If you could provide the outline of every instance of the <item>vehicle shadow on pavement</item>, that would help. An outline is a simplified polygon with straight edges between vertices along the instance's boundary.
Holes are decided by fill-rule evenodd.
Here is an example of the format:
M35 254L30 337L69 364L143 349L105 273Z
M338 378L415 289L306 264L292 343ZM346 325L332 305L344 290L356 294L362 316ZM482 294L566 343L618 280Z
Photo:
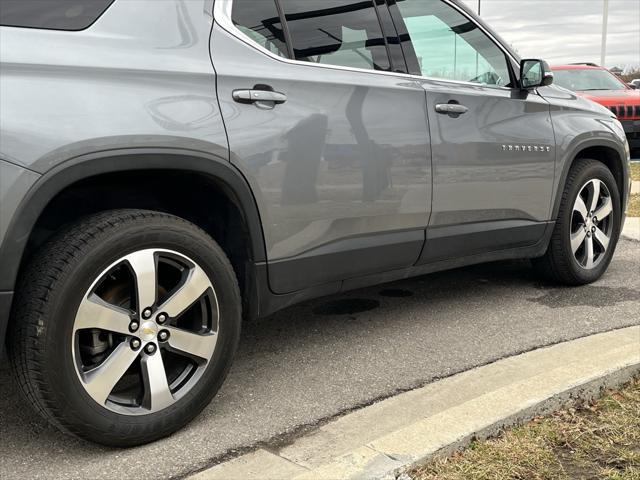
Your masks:
M0 433L4 451L0 474L31 477L56 478L65 476L107 478L127 473L138 478L179 475L207 464L233 450L292 433L352 409L447 376L521 352L602 331L638 324L636 313L640 305L640 258L636 244L625 242L606 276L594 285L573 289L551 285L539 279L527 261L510 261L458 269L327 297L292 306L270 317L245 323L236 360L218 396L188 427L166 439L130 450L108 449L60 434L26 406L9 374L6 356L0 362ZM141 452L159 459L152 469L136 464ZM168 448L173 452L172 458L162 458Z

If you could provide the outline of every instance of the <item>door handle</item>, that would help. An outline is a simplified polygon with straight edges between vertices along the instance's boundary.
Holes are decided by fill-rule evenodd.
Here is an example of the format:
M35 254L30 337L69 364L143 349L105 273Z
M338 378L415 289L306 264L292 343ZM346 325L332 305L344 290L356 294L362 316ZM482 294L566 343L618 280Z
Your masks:
M445 104L436 104L435 107L436 112L443 114L454 115L458 115L466 113L469 109L465 106L460 104L454 103L449 103Z
M285 94L278 92L266 90L244 89L240 90L235 90L231 93L235 102L248 104L260 102L272 102L276 104L281 104L287 102L287 97Z

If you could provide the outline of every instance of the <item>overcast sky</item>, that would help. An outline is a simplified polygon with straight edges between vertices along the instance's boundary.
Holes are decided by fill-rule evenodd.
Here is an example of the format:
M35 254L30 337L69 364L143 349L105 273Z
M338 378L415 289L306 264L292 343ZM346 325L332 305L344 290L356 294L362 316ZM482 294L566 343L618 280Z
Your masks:
M543 58L551 63L591 62L600 63L603 0L481 0L481 16L508 42L523 56ZM640 66L640 0L610 0L606 65L609 67L631 65ZM463 0L477 12L478 0Z

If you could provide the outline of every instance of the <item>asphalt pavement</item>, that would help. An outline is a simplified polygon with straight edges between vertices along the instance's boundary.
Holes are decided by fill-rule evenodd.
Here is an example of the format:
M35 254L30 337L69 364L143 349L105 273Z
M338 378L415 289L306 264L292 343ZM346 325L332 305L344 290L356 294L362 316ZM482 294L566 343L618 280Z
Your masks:
M640 242L622 240L608 274L596 284L579 288L558 287L538 280L526 261L504 262L439 273L304 303L262 320L246 324L236 362L219 395L193 423L170 438L130 450L106 449L63 435L51 428L25 405L9 375L5 358L0 363L0 479L124 478L149 479L180 477L257 445L268 448L286 444L296 435L310 430L331 418L386 397L427 384L438 379L518 353L599 332L640 324Z

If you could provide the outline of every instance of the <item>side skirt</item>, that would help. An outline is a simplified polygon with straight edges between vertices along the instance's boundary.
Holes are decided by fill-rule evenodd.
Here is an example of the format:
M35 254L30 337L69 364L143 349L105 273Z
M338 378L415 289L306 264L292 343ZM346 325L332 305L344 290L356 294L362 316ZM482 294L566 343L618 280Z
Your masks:
M425 229L417 229L403 231L354 237L344 239L320 246L302 255L292 258L268 262L269 280L272 290L278 294L286 294L335 282L355 276L366 275L409 267L416 263L425 242Z
M338 293L432 273L471 265L505 260L541 257L546 251L556 222L541 223L543 234L536 243L529 245L475 253L471 255L450 258L384 272L361 276L356 276L339 281L331 282L282 295L275 294L269 289L267 263L260 263L255 265L255 280L257 288L256 294L258 298L259 306L254 312L256 317L265 317L289 306L305 301Z

